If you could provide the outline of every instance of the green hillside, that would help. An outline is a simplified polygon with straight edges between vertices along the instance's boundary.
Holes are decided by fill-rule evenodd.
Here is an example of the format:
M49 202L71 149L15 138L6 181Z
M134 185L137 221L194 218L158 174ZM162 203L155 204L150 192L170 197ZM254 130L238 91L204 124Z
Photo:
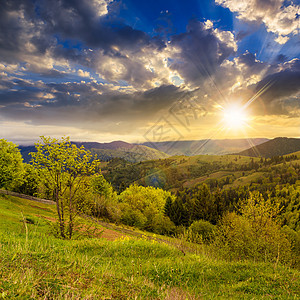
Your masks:
M191 187L200 183L210 183L215 180L224 180L230 177L230 184L233 180L236 186L249 184L259 177L269 177L270 173L270 167L275 169L277 165L279 169L277 173L283 172L280 167L284 160L296 165L300 163L300 151L297 159L297 153L293 153L284 157L280 157L271 159L267 159L237 155L201 155L189 157L187 156L174 156L166 159L154 160L137 163L128 163L116 160L111 161L104 166L102 170L105 177L111 182L115 189L121 190L133 183L137 183L146 186L155 186L170 190L177 190L183 187Z
M160 187L167 189L177 189L183 186L190 185L198 183L203 182L210 178L220 178L225 177L230 174L236 174L240 177L242 171L249 173L261 160L258 158L252 158L244 156L234 155L223 155L219 156L213 155L200 155L191 157L185 156L175 156L165 159L147 161L133 164L123 163L120 161L111 161L102 169L104 175L118 191L135 182L144 185L150 185Z
M166 153L170 155L184 155L188 156L203 155L221 155L240 152L246 149L251 145L259 145L269 140L265 138L254 138L252 139L213 139L201 140L179 141L149 142L145 142L143 145L157 149Z
M81 228L75 240L62 240L54 237L49 231L48 223L52 222L54 217L53 206L9 196L0 195L0 296L4 299L298 299L300 289L300 275L299 271L278 264L268 263L257 263L250 261L227 262L213 257L211 251L203 246L199 246L197 253L182 252L176 247L129 236L119 238L112 240L100 234L103 229L99 225L80 219Z
M270 158L276 156L280 156L294 153L295 152L300 151L300 139L280 137L281 138L276 138L259 145L253 147L238 153L240 155L242 155L254 157L259 157Z

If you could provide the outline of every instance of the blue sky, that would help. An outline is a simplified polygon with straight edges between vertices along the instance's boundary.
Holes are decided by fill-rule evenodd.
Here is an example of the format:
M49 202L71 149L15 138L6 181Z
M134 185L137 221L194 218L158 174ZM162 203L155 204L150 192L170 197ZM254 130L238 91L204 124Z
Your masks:
M299 1L269 0L193 0L189 1L125 0L7 0L0 6L0 120L2 137L21 144L27 144L37 140L40 135L69 136L74 140L107 142L115 140L123 140L131 142L143 142L151 140L184 139L274 137L279 136L300 137L300 72Z

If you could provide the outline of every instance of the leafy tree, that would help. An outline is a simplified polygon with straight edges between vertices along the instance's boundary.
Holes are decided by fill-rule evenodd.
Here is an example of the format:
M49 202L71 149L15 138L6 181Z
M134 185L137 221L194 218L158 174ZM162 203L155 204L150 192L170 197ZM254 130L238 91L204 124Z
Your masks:
M11 189L22 183L23 179L24 172L23 159L21 154L19 150L15 144L11 142L9 142L4 139L0 139L0 188Z
M115 222L118 222L120 218L120 212L118 206L117 194L113 189L110 183L106 181L102 174L97 174L90 179L91 194L92 204L92 214L98 217L103 217Z
M38 196L39 192L39 188L40 180L38 172L32 165L24 163L24 172L23 181L14 188L14 191L20 193L33 196Z
M32 162L34 166L43 170L43 183L52 193L53 200L56 202L58 220L60 236L63 238L72 238L75 218L77 212L75 202L80 190L86 183L88 177L96 173L99 169L99 161L95 159L92 161L92 154L84 149L83 147L79 148L70 142L68 137L59 139L41 136L41 142L36 144L36 152L31 153L32 158Z

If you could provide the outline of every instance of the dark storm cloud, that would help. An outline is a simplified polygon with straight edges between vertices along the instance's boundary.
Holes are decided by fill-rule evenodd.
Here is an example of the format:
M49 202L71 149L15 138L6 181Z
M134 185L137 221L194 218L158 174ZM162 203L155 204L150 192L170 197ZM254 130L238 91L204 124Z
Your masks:
M285 114L290 116L294 115L294 109L300 109L300 100L299 96L300 88L300 59L295 59L290 62L281 65L282 71L274 73L268 75L256 85L255 92L257 93L261 91L265 90L260 97L260 99L264 104L267 108L267 113L272 114Z
M300 59L296 59L288 64L286 69L282 71L266 76L263 80L258 83L256 87L256 91L260 90L267 85L271 86L265 91L261 97L267 102L271 102L275 100L283 99L293 95L300 91Z
M255 55L249 52L246 52L238 57L238 65L243 64L246 66L245 71L247 71L248 75L249 76L251 76L253 74L257 74L261 72L266 66L266 64L258 60L257 59Z
M124 48L128 48L136 47L136 45L143 45L149 42L149 36L143 32L132 28L124 24L119 20L112 16L106 17L105 15L101 17L96 14L96 10L89 4L89 1L75 0L70 1L66 0L62 1L51 0L37 2L40 12L40 17L46 22L46 31L50 34L59 34L64 38L81 41L89 47L100 47L104 49L109 49L111 46L116 45Z
M124 130L131 128L133 123L145 124L145 122L153 119L155 114L170 107L173 103L179 99L183 92L179 88L172 85L164 85L144 92L122 93L118 91L112 91L108 86L95 83L84 84L82 83L72 83L33 85L27 81L19 82L18 86L23 86L19 90L9 91L0 93L1 116L2 118L29 122L33 124L64 125L87 128L96 124L108 122L123 122ZM115 128L116 132L121 128Z
M221 41L213 30L213 28L206 28L204 24L198 21L192 20L187 27L187 32L172 37L171 45L180 48L180 53L170 67L174 70L178 71L180 75L188 81L198 84L204 79L211 77L216 71L216 70L225 59L234 52L232 45L224 41Z
M114 47L130 51L138 51L143 47L148 46L154 49L163 49L164 43L157 37L152 38L142 31L134 29L126 24L115 16L113 11L107 11L107 4L105 0L99 0L97 5L101 4L100 8L95 5L96 1L70 0L39 0L35 1L17 0L7 0L1 2L0 11L0 58L3 62L10 63L24 62L29 63L35 62L38 57L42 58L49 57L61 59L82 64L91 68L95 67L93 59L93 53L88 50L102 50L104 55L111 56ZM59 73L49 75L54 77Z

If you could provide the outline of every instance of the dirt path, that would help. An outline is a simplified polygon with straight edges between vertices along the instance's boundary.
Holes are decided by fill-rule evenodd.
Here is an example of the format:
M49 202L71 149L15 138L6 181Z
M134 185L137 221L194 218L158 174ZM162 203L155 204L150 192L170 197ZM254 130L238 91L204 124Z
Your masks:
M102 237L106 238L109 240L114 240L121 237L125 235L129 235L158 242L160 243L164 243L177 248L179 250L184 254L187 252L194 252L194 249L182 245L174 241L171 241L164 239L143 234L139 232L113 224L102 221L91 216L86 215L82 214L81 217L88 219L100 225L106 229L102 232ZM54 205L55 203L54 201L48 200L17 193L5 190L0 189L0 194L10 195L17 197L50 205Z

